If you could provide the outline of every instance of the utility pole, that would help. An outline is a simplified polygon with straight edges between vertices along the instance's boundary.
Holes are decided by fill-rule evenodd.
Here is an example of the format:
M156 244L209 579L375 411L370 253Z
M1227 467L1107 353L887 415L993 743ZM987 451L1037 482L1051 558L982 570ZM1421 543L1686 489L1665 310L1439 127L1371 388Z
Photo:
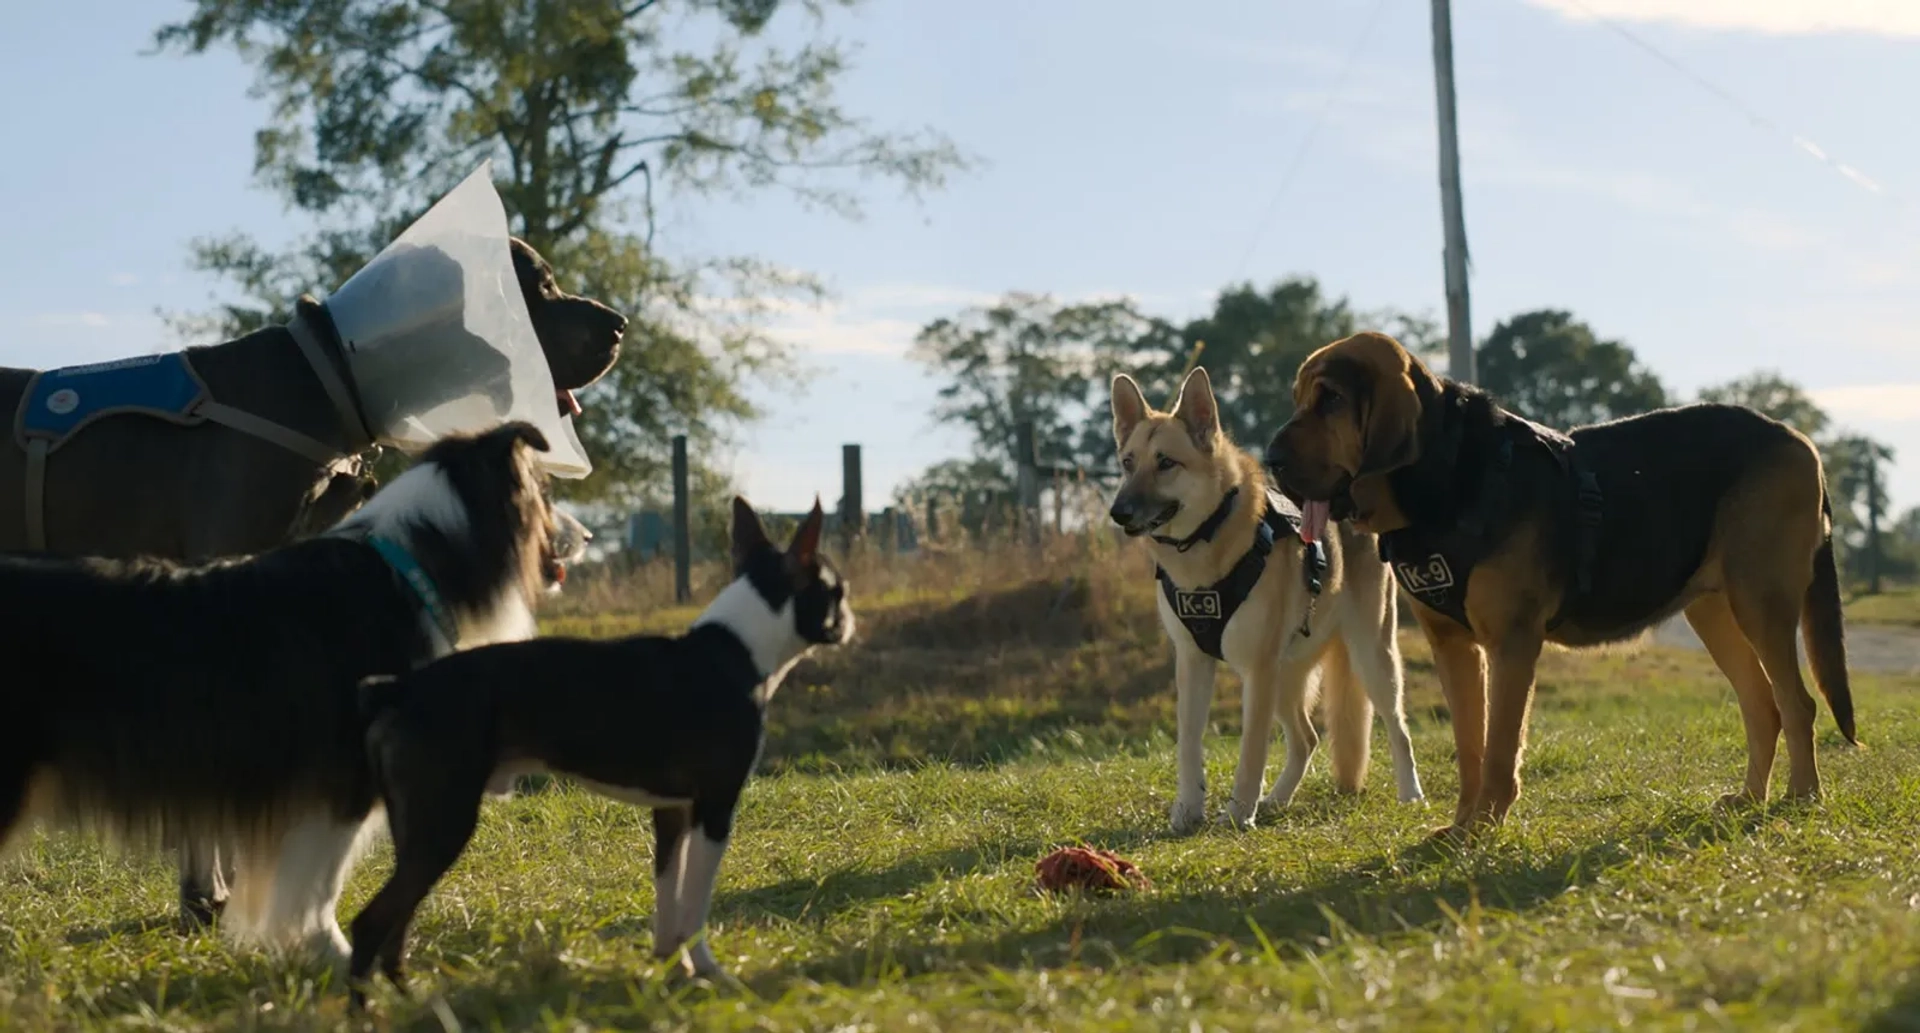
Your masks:
M1433 44L1440 158L1440 178L1445 239L1445 289L1448 313L1449 376L1458 382L1473 383L1477 375L1472 338L1467 280L1467 255L1460 185L1449 0L1432 0Z

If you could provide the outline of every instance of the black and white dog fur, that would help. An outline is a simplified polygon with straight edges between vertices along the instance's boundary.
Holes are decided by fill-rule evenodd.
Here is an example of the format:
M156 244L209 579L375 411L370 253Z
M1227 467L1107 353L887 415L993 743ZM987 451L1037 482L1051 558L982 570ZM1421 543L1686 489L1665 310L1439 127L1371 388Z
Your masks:
M399 987L407 932L417 908L465 848L476 827L484 794L503 791L511 776L538 771L570 776L596 794L650 808L656 836L654 953L663 959L681 951L684 969L704 978L723 974L702 933L738 800L762 749L764 708L788 671L816 645L842 645L855 630L844 581L818 548L824 516L817 502L784 553L769 542L753 509L738 497L733 502L732 555L735 578L681 637L640 636L602 641L550 638L467 651L398 678L369 678L367 748L395 844L392 877L352 922L352 976L356 1004L375 965Z
M0 688L0 849L33 821L96 832L125 845L234 844L235 881L222 926L236 942L309 951L343 966L349 946L335 919L335 904L377 802L365 754L359 683L369 675L412 670L453 649L534 635L533 605L584 544L573 523L553 509L534 453L549 445L529 423L510 423L481 434L448 437L425 451L417 464L326 534L250 557L188 567L160 561L0 557L0 648L16 671Z

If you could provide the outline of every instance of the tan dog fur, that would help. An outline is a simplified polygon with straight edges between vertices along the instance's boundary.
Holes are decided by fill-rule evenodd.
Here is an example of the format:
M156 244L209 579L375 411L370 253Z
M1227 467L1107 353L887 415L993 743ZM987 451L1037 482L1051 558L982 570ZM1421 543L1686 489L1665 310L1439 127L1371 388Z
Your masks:
M1258 583L1224 629L1220 649L1243 683L1243 738L1231 799L1221 820L1242 827L1252 824L1260 807L1280 808L1290 803L1319 740L1309 715L1318 694L1326 704L1336 785L1344 792L1358 792L1367 771L1373 709L1380 709L1389 736L1400 800L1423 800L1405 721L1392 586L1370 536L1343 525L1329 524L1323 594L1312 603L1311 638L1298 634L1311 602L1302 577L1302 548L1297 539L1277 541ZM1193 533L1237 486L1238 502L1214 539L1184 552L1148 538L1147 546L1154 559L1183 590L1211 584L1223 578L1250 549L1265 511L1266 475L1255 457L1234 446L1221 429L1216 404L1205 369L1194 369L1186 379L1170 413L1149 407L1136 381L1122 373L1114 378L1111 395L1116 445L1124 473L1115 499L1151 500L1157 510L1177 502L1177 513L1152 531L1180 540ZM1218 663L1198 647L1161 592L1156 591L1163 628L1175 645L1179 790L1169 818L1175 832L1190 832L1205 821L1203 742ZM1276 711L1286 733L1287 761L1269 794L1260 795Z

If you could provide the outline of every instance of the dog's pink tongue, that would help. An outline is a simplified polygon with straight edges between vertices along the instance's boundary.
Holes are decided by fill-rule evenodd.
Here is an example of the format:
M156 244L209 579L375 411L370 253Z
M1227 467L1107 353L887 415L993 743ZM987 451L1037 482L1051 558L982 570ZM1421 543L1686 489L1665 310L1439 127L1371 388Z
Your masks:
M1302 533L1303 539L1310 542L1323 540L1330 513L1330 503L1326 501L1306 501L1302 507L1303 522Z

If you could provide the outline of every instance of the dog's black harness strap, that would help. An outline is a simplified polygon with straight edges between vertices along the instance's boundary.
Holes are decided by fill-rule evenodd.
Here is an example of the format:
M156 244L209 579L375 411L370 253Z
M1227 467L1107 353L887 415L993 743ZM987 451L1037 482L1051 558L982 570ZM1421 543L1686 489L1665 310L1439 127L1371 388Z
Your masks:
M44 499L46 463L49 450L49 442L44 438L35 437L26 443L26 481L24 497L25 511L25 526L28 548L37 551L46 551Z
M1377 551L1403 589L1420 602L1470 630L1472 626L1465 607L1467 583L1473 569L1489 550L1489 529L1499 514L1498 505L1506 499L1506 481L1515 457L1511 438L1502 441L1487 469L1477 499L1461 513L1453 527L1441 531L1413 526L1379 536Z
M1218 583L1191 590L1180 589L1162 567L1155 570L1167 603L1192 636L1196 644L1207 656L1223 661L1222 640L1225 627L1259 581L1276 540L1283 536L1297 536L1303 523L1301 512L1271 487L1266 492L1267 507L1250 548ZM1325 563L1310 557L1303 564L1303 576L1311 593L1318 594Z
M1154 541L1173 547L1178 551L1184 553L1201 543L1211 541L1230 514L1236 502L1240 489L1236 486L1228 491L1214 510L1195 531L1183 539L1175 539L1156 535L1152 537Z
M339 450L291 429L242 410L209 400L198 406L195 411L207 419L273 443L324 465L330 465L341 457Z
M1509 413L1506 433L1484 473L1477 495L1449 529L1405 528L1379 537L1380 558L1388 563L1400 585L1414 598L1472 631L1465 607L1467 585L1474 567L1491 551L1505 507L1517 443L1542 446L1553 456L1563 476L1573 485L1574 531L1571 561L1572 589L1563 593L1561 606L1545 625L1550 632L1563 621L1569 602L1590 591L1604 500L1596 476L1576 459L1572 438Z
M362 452L373 444L373 437L360 415L351 393L328 358L317 330L305 316L297 312L285 326L320 382L326 395L337 411L349 454Z
M1604 500L1596 475L1579 461L1569 442L1562 454L1566 472L1575 485L1574 512L1574 531L1572 565L1575 588L1570 592L1564 590L1560 607L1546 625L1547 631L1553 631L1563 622L1570 604L1591 591L1600 528L1604 512Z

